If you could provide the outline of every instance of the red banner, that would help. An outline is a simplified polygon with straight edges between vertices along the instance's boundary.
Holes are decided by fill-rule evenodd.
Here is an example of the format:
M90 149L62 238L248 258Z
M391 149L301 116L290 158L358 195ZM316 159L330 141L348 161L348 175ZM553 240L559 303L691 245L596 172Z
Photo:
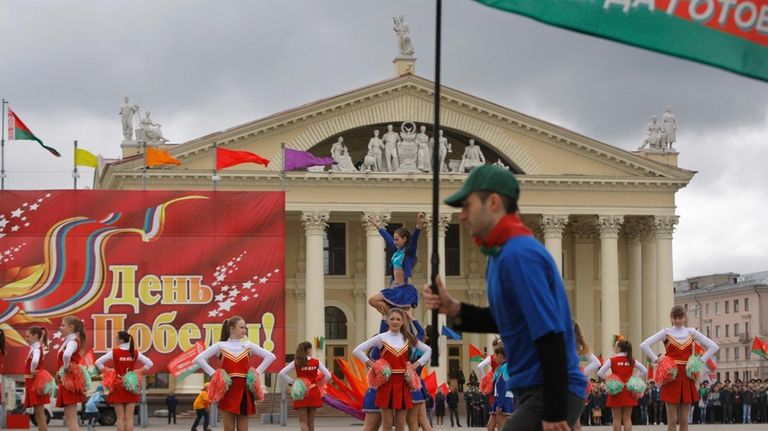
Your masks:
M0 195L0 327L5 330L9 353L5 358L23 358L28 354L24 337L26 328L35 325L47 327L51 342L45 365L51 371L55 366L55 354L63 339L58 329L63 316L76 315L85 322L88 348L98 356L112 348L116 331L127 330L135 337L137 349L152 359L155 365L151 372L164 372L172 359L201 341L207 346L219 339L221 322L232 315L241 315L248 325L248 336L251 341L274 353L278 358L268 371L278 372L285 356L284 271L284 193L278 192L91 191L2 191ZM7 360L5 373L23 374L23 360Z

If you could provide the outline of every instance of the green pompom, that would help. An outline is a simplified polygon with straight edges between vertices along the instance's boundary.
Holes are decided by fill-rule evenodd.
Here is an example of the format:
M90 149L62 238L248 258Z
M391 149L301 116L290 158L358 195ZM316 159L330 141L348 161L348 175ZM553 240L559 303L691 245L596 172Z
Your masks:
M246 376L246 387L250 389L250 388L254 387L254 384L256 380L256 374L253 368L250 368Z
M700 356L694 354L690 356L687 362L686 367L686 375L690 378L697 381L703 368L703 362Z
M125 373L122 378L123 386L127 391L137 395L140 391L141 384L138 375L134 371L130 371Z
M88 371L87 367L83 365L79 365L80 368L83 375L83 379L84 383L83 382L84 393L88 393L90 389L92 381L91 376L91 375Z
M302 379L296 379L292 386L291 393L291 397L295 400L303 400L306 395L307 389L306 385Z
M392 373L391 368L389 367L385 367L383 370L383 375L386 377L387 381L390 377Z
M609 378L605 385L606 391L611 395L616 395L622 392L624 385L620 379L616 378Z
M646 389L646 385L644 381L640 378L636 376L632 376L629 380L626 385L627 389L634 395L642 395Z

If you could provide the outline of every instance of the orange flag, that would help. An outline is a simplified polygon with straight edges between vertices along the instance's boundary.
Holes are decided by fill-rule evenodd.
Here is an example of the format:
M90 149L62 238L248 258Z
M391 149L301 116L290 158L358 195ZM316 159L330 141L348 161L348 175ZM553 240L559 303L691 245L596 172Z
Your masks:
M155 166L166 165L170 164L177 165L181 165L181 162L172 156L168 152L152 147L146 147L146 165L150 167Z

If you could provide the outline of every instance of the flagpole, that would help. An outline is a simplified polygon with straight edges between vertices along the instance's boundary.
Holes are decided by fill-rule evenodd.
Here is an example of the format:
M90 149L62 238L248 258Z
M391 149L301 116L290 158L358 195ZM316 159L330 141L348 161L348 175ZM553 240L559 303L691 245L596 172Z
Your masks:
M6 177L4 166L4 152L6 129L5 131L6 110L7 100L3 98L2 101L2 128L0 140L0 190L4 190L5 177Z
M436 279L439 273L440 265L438 228L440 230L439 207L439 200L440 172L442 168L439 158L440 102L440 80L441 46L441 26L442 0L436 0L435 70L434 93L434 126L433 130L434 142L432 158L433 175L432 192L432 231L431 284L433 293L438 293ZM434 367L439 367L438 320L438 310L432 310L431 317L432 324L429 336L432 353L430 365Z
M76 161L77 155L78 141L74 139L74 148L73 169L73 174L72 172L73 180L73 189L77 191L77 180L79 176L77 166L77 159Z
M148 163L147 154L147 145L146 140L142 140L142 144L144 152L143 159L144 161L142 171L142 190L146 191L147 185L147 161Z
M286 182L285 161L285 146L284 141L282 144L281 142L282 164L282 168L280 174L280 187L281 191L285 192L286 186Z
M220 178L217 174L217 167L216 169L217 163L217 142L214 141L213 145L214 149L213 160L213 167L212 171L213 173L211 179L212 181L213 191L216 191L217 186L217 182L221 179Z

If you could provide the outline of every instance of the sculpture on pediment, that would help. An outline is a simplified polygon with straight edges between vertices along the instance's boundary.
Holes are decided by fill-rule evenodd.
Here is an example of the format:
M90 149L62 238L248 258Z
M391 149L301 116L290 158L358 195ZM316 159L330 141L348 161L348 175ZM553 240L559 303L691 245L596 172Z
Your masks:
M418 145L416 142L416 125L412 122L404 122L401 126L401 130L400 134L401 140L397 146L398 162L398 172L410 172L417 171Z
M431 172L431 167L432 155L429 143L430 139L425 132L427 127L422 125L420 128L420 132L416 135L417 151L417 166L420 171L425 172Z
M459 168L459 172L469 172L474 168L481 165L485 164L485 158L479 146L475 144L474 138L469 140L469 145L465 147L464 154L463 154L461 163Z
M163 135L160 123L154 123L150 117L152 112L147 111L144 118L140 119L140 126L143 136L143 140L149 145L156 145L163 144L168 141ZM137 134L137 138L139 138L138 133Z
M652 149L662 149L662 129L657 122L657 116L653 115L650 123L646 126L646 137L643 146L640 148L645 148L646 146Z
M676 136L677 122L675 117L671 110L671 106L666 106L665 112L662 116L662 127L664 132L662 146L666 149L672 149L673 144L676 142Z
M347 146L343 143L344 141L343 137L339 137L337 141L331 146L331 156L337 163L333 167L333 171L350 172L355 172L357 170L349 154Z
M138 106L129 102L129 97L124 97L124 103L121 108L119 114L121 117L122 127L124 139L126 141L131 141L133 138L133 119L134 115L138 112L139 108Z
M381 172L383 167L382 162L383 162L382 157L384 149L384 144L381 138L379 138L379 130L374 130L374 136L369 141L368 148L368 152L365 157L363 166L365 171Z
M384 153L386 164L386 172L394 172L398 170L399 164L398 162L397 145L401 138L399 134L393 130L393 125L387 125L387 132L382 137L384 144Z
M410 31L403 14L397 17L393 17L394 25L393 31L394 30L398 38L399 56L404 57L410 57L414 55L415 51L411 40Z
M500 158L495 162L495 166L496 165L500 167L505 169L509 169L509 167L504 163L503 162L501 158Z
M451 144L447 141L449 140L443 136L443 130L441 129L438 133L438 146L439 164L441 172L447 171L447 167L445 163L445 159L448 153L452 152ZM434 137L430 141L434 145Z

